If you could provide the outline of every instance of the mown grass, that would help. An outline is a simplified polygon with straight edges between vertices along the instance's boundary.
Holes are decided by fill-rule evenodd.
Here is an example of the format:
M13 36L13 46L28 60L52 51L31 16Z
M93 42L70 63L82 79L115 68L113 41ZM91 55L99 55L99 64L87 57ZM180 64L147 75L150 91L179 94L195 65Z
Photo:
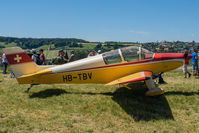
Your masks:
M139 83L130 85L135 89L130 90L117 86L106 86L93 84L89 85L41 85L33 87L27 95L24 91L29 85L18 85L15 79L8 78L7 75L0 74L0 132L70 132L147 132L191 132L189 133L199 132L199 79L194 77L190 79L184 79L182 72L175 71L175 72L166 73L164 77L168 84L161 85L160 87L165 89L165 94L158 97L145 97L144 94L145 88L143 83Z

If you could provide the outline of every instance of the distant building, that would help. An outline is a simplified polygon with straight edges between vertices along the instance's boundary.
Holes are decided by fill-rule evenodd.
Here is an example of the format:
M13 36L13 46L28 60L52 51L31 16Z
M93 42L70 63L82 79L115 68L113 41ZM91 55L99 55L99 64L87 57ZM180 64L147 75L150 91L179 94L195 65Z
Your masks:
M168 52L169 50L169 48L163 48L165 49L163 50Z
M156 48L156 51L159 51L160 49L161 48Z

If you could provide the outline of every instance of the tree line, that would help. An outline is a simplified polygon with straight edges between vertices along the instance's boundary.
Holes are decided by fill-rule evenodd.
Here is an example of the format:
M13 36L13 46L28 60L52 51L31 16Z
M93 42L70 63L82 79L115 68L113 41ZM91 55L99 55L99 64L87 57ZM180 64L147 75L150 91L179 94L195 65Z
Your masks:
M80 47L82 46L77 43L87 43L89 42L82 39L70 38L22 38L10 37L6 37L0 36L0 42L4 42L5 44L14 43L12 42L16 43L16 45L22 48L26 49L37 48L43 45L50 44L54 44L55 47L65 46L74 47Z

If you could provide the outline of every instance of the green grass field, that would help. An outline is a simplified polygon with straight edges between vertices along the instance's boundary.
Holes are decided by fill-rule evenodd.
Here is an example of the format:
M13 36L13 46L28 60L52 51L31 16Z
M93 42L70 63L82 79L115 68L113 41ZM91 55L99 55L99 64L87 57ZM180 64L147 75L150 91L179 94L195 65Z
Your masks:
M183 133L187 132L194 133L199 132L199 79L194 77L190 79L183 79L183 73L174 71L165 74L164 77L168 84L161 85L160 87L165 89L165 94L158 97L145 97L144 94L145 88L143 83L132 84L133 90L128 90L118 86L108 86L92 84L90 85L41 85L33 87L27 95L24 91L29 85L18 85L15 79L8 78L8 75L4 75L0 74L0 133L9 132L18 132L22 133L31 132L75 132L100 132L129 132L136 133L134 132L165 133L170 132Z

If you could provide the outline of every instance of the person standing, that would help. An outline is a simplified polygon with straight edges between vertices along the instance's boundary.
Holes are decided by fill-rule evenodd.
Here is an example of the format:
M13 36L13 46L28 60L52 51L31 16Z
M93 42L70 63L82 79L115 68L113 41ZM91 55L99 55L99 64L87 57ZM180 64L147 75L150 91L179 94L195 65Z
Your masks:
M184 79L185 78L187 78L187 74L190 76L188 76L190 79L191 75L191 74L188 70L188 68L190 57L188 56L189 54L187 49L184 53L184 60L185 58L183 66L183 71L185 75Z
M0 52L0 68L2 65L2 54Z
M75 61L75 52L73 51L71 51L69 59L69 62L71 62Z
M193 76L199 76L198 67L198 54L197 56L198 50L194 50L194 53L192 53L192 61L191 59L192 63L192 68Z
M92 50L88 55L87 57L89 57L94 56L94 52Z
M68 61L68 57L67 50L65 54L64 50L60 50L60 56L64 63L67 63Z
M100 54L103 52L100 50L98 50L97 53Z
M43 49L40 49L39 52L40 56L38 57L40 57L41 65L45 65L45 57L43 51Z
M7 69L8 61L6 57L5 53L3 53L2 58L3 70L3 74L7 74Z
M32 59L37 65L41 65L41 62L39 57L36 53L36 50L34 49L32 49Z

